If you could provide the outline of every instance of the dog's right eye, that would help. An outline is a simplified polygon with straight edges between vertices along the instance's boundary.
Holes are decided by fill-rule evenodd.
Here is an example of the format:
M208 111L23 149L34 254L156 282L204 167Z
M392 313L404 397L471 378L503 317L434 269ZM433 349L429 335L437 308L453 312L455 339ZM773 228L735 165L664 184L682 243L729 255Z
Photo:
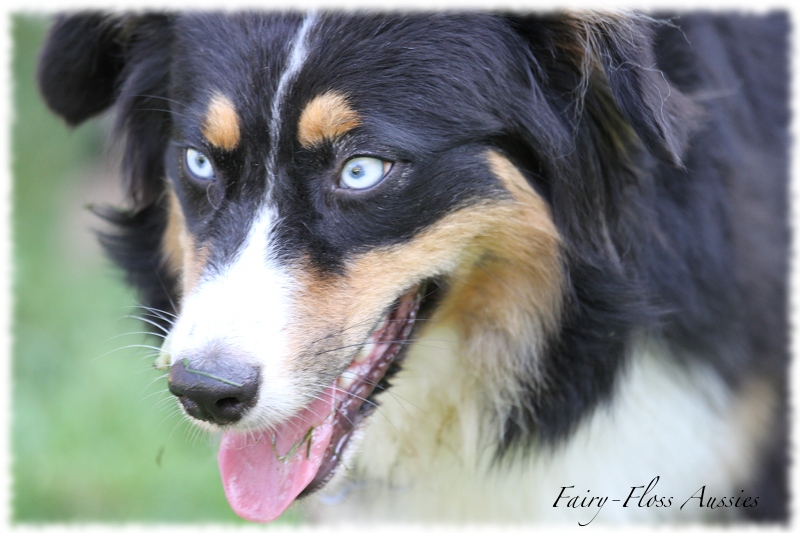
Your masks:
M192 148L187 148L185 151L184 160L186 171L194 179L202 181L207 181L215 179L215 171L209 157L197 150Z

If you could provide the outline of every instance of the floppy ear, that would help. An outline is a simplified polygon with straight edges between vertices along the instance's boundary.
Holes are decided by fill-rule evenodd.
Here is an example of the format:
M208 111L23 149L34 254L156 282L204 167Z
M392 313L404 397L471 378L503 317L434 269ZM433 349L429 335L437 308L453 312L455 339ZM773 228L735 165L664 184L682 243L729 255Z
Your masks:
M156 13L138 14L129 13L113 15L88 12L68 15L57 19L51 30L41 53L38 71L39 86L48 105L71 125L76 125L116 104L118 108L117 119L117 134L124 138L123 170L131 200L139 207L152 203L162 192L163 160L162 153L169 136L170 114L167 94L170 68L171 19L169 15Z
M164 197L164 148L168 142L171 123L168 93L172 24L170 15L156 13L136 14L130 13L110 15L86 12L59 17L52 28L41 52L37 75L41 92L50 108L73 127L114 105L117 109L116 134L123 143L122 172L131 202L130 209L92 207L95 213L110 223L113 230L100 233L100 240L112 260L125 269L128 282L139 289L142 300L150 307L172 312L177 292L177 280L162 258L162 241L168 217Z
M86 13L58 18L51 29L41 53L37 75L40 90L50 108L65 119L69 125L75 126L94 115L103 111L113 103L118 90L118 78L124 66L124 44L121 37L122 27L120 21L98 13Z
M673 164L681 165L681 158L698 111L689 99L669 82L657 65L652 45L654 28L658 22L644 16L588 13L561 14L537 19L521 17L511 19L518 33L527 40L539 66L544 70L545 84L551 85L557 93L564 95L563 110L571 114L576 122L591 121L596 132L615 142L630 129L652 155Z
M687 125L697 112L686 96L670 85L665 75L658 67L653 49L653 26L656 22L643 17L589 15L583 17L567 18L565 22L574 28L575 38L584 45L584 71L589 80L595 78L597 86L607 85L622 113L647 148L655 155L672 163L679 164L691 130Z

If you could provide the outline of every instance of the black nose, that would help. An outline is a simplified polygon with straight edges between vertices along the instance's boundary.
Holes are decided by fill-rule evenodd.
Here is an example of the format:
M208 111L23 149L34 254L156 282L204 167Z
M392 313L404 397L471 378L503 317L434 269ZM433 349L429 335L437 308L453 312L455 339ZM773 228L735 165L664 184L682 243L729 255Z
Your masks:
M169 389L179 400L189 415L200 420L208 421L221 425L229 424L240 420L246 411L255 404L258 392L259 372L257 368L247 364L217 357L211 358L181 359L171 366L169 377Z

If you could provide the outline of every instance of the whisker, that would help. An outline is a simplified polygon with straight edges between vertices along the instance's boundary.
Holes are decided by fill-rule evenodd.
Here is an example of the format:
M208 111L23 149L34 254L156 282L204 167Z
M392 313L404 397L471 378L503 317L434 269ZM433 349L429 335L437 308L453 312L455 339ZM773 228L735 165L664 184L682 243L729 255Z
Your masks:
M162 413L165 411L169 410L162 421L159 424L156 428L160 428L164 423L178 415L179 419L176 424L178 425L187 421L177 404L169 404L164 406L157 412ZM173 432L171 432L167 438L171 438ZM172 407L172 409L168 408Z
M144 111L155 112L161 112L166 113L172 116L183 117L187 117L187 115L167 108L158 108L152 107L154 108L142 107L131 108L131 112L140 112Z
M163 331L165 335L169 335L169 330L163 326L154 321L142 316L134 315L128 315L124 318L130 318L140 320L149 324Z
M165 322L170 328L174 327L176 320L177 322L177 317L169 316L163 313L158 312L154 310L153 311L149 310L144 310L144 316L148 316Z
M149 385L150 386L154 385L156 383L161 380L168 379L169 375L167 373L163 373L165 374L160 375L153 379Z
M409 400L398 394L390 387L383 386L378 382L370 381L372 380L361 379L361 381L369 385L373 386L373 388L379 390L381 394L385 394L391 397L405 409L405 407L399 402L402 401L407 403L419 411L419 412L424 414L425 411L420 407ZM357 379L358 375L349 371L345 371L342 375L348 373L353 374Z
M163 96L150 94L138 93L140 94L133 95L133 97L138 98L147 98L161 100L181 106L189 110L189 105L177 100Z
M145 373L152 374L155 368L152 364L146 367L136 371L134 375L140 375ZM159 355L155 354L147 355L141 358L140 361L150 360L155 358ZM160 379L164 378L168 378L168 373L164 373L158 376Z
M161 389L140 398L140 402L142 402L146 401L152 397L154 396L168 394L172 396L166 389ZM160 398L159 402L162 401Z
M116 348L98 356L89 361L93 363L122 350L133 348L144 348L152 350L158 349L151 345L141 344L132 344Z
M156 332L146 331L135 331L133 332L129 332L118 334L112 337L107 338L103 343L107 343L122 337L126 336L137 335L150 336L154 336L160 339L166 338L165 336L160 334Z
M181 417L181 418L176 424L173 428L168 437L170 439L172 438L174 433L182 424L190 422L185 417Z
M177 402L174 403L171 401L175 399L171 394L160 399L154 404L153 409L160 413L168 409L173 412L177 412L183 416L181 412L179 407L177 406Z
M345 327L333 332L328 333L309 342L309 344L314 344L324 340L343 335L348 331L362 326L366 324L374 323L376 320L373 318L368 318ZM403 322L407 319L387 319L383 321L387 323L399 322ZM416 318L414 322L428 322L432 319Z
M368 346L397 344L404 345L416 345L433 348L437 348L437 346L430 344L426 344L429 342L436 342L447 343L456 345L459 342L451 339L426 339L425 344L412 339L393 339L395 340L377 341L367 341L359 343L351 344L315 352L313 356L317 356L342 350L356 348L362 348Z
M171 327L174 325L178 317L174 314L167 311L143 305L138 305L134 306L126 306L125 309L134 309L142 311L144 316L148 316L166 322ZM137 315L133 318L139 318L141 315Z
M198 426L192 425L190 430L189 439L192 447L196 446L197 444L205 435L204 431Z
M142 309L153 313L157 313L161 315L167 315L173 318L177 319L177 315L168 311L144 305L145 304L138 304L134 306L126 306L126 308L131 308Z
M173 311L177 311L178 308L173 300L169 290L167 288L162 278L160 270L154 259L153 264L153 270L157 278L165 296L166 296L169 303L173 310Z
M379 407L377 404L365 398L359 396L349 391L340 388L334 385L334 389L361 400L366 403L375 407ZM335 405L334 408L352 427L356 427L356 422L352 420L347 416L346 412L339 407ZM303 395L311 401L313 401L320 396L312 396L308 394ZM381 415L394 427L393 423L388 418L385 414L381 412ZM328 396L335 397L335 395L330 393L325 390L319 394L327 394ZM380 413L380 408L376 410Z

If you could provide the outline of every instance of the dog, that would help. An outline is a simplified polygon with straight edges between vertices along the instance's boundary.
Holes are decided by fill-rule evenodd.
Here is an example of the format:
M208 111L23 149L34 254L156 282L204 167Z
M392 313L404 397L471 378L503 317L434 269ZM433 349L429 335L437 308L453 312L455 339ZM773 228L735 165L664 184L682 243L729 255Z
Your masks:
M270 522L298 499L311 520L468 521L593 523L787 521L788 69L788 16L780 11L757 16L700 13L667 15L586 12L520 13L243 12L69 13L56 19L41 53L37 79L47 105L72 126L114 107L129 205L100 212L111 225L102 242L166 335L154 366L168 373L169 389L190 421L220 437L219 464L224 490L234 511L249 521Z

